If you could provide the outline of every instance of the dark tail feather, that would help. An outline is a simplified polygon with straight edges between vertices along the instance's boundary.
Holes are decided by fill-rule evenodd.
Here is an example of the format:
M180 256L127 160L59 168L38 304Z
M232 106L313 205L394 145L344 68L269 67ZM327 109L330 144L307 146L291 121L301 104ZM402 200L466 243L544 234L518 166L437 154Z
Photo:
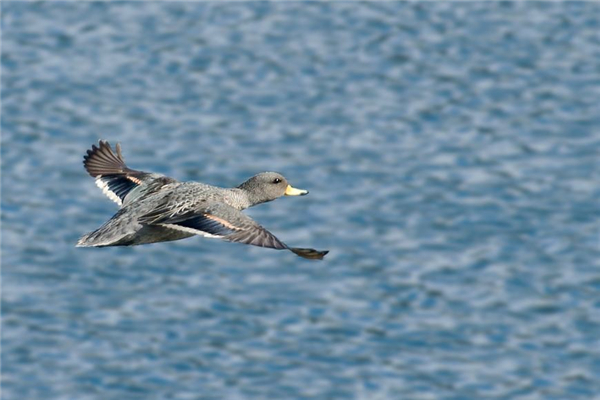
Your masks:
M124 174L132 171L126 165L123 157L122 157L120 144L117 143L116 148L117 153L115 154L107 141L99 140L99 147L92 145L92 149L87 151L87 155L85 155L83 163L86 170L92 177L120 174Z
M319 251L314 249L304 248L289 248L290 251L303 258L309 259L322 260L327 253L328 255L329 251L328 250L324 251Z

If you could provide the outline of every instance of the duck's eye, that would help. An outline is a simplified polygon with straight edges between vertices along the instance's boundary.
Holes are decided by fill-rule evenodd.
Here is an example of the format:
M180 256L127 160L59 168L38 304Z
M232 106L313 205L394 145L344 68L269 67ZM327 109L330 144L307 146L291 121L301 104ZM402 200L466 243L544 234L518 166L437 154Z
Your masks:
M280 178L276 178L271 182L274 184L276 184L281 183L281 179Z

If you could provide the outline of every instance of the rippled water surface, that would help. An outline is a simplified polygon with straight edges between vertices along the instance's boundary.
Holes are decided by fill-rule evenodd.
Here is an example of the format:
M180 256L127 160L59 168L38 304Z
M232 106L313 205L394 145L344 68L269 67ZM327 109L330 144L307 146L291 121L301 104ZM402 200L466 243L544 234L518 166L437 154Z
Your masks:
M2 2L2 399L347 399L588 399L600 396L600 5L592 3L353 3L177 3L32 3ZM263 169L283 172L294 186L311 190L309 197L281 199L249 210L249 214L289 244L332 250L324 262L308 262L292 254L200 238L131 248L75 249L77 237L99 226L116 211L80 165L85 150L100 138L122 143L125 158L131 167L231 187Z

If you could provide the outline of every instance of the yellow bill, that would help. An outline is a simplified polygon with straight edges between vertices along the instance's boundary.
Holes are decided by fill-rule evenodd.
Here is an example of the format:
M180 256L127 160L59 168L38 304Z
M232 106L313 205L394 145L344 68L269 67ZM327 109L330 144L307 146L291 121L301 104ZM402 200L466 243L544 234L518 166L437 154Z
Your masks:
M294 188L290 185L288 185L286 189L284 194L287 196L292 196L305 195L309 193L308 190L298 189Z

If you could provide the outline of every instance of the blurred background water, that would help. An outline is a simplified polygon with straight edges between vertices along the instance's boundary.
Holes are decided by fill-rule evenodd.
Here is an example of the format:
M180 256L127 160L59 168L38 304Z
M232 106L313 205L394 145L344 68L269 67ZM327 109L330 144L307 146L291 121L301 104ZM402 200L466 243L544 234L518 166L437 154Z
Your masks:
M2 399L344 399L600 399L600 5L589 2L465 3L331 3L35 2L2 2ZM263 169L281 171L295 186L311 190L309 197L281 199L249 210L249 214L289 244L332 250L324 262L308 262L291 254L199 238L132 248L75 249L77 237L99 226L117 210L82 169L82 154L100 138L122 143L127 163L134 168L163 173L176 178L233 187Z

